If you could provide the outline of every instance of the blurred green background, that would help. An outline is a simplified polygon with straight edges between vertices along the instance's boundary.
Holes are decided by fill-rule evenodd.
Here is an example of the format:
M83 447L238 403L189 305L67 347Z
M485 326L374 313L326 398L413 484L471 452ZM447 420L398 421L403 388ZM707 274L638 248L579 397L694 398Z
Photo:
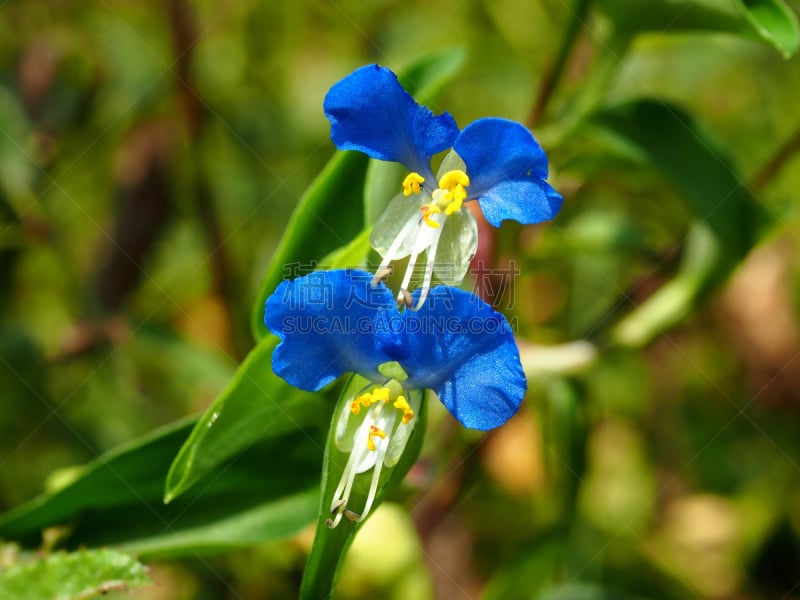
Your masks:
M461 126L491 114L526 122L550 155L552 184L566 196L563 211L553 223L482 232L479 255L490 273L465 283L493 299L517 327L530 389L522 412L489 436L461 430L436 404L421 459L396 502L380 508L353 546L339 587L342 598L690 598L787 600L800 597L800 331L800 59L793 55L791 27L769 19L776 2L497 0L278 2L246 0L153 2L8 0L0 5L0 373L0 509L7 510L70 477L69 469L159 426L202 411L224 387L253 343L249 322L262 276L299 198L333 153L321 102L329 85L369 61L400 69L425 53L460 48L464 66L430 106L451 112ZM138 590L134 598L294 598L313 529L287 541L155 563L150 574L161 585ZM740 4L751 8L777 42L736 13ZM518 271L509 286L497 287L504 273ZM800 1L784 4L797 15Z

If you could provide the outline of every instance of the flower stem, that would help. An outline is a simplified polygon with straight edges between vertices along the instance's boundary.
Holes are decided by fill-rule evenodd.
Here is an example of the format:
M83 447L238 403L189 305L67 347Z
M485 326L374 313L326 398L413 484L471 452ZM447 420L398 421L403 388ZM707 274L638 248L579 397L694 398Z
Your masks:
M585 26L585 21L592 0L576 0L570 10L570 15L555 61L543 78L536 101L527 120L530 127L534 127L538 124L546 109L548 104L560 81L569 59L581 28Z

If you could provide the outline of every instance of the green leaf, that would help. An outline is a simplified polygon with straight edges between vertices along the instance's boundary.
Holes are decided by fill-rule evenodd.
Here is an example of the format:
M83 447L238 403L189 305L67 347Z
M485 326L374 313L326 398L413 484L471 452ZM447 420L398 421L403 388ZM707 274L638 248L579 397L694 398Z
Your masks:
M370 251L369 237L371 229L366 228L355 238L350 243L339 248L324 257L319 265L327 269L338 269L352 267L365 266L366 259Z
M646 343L661 331L679 321L702 294L724 280L754 246L773 221L736 173L727 153L712 136L679 108L659 102L644 100L607 109L594 115L591 121L622 141L647 165L661 173L683 195L697 220L690 227L686 240L683 260L676 284L665 286L629 315L622 325L625 331L619 329L612 334L615 340L626 345L638 346Z
M613 331L613 339L627 347L642 347L660 332L678 324L691 313L697 299L708 285L721 273L719 262L719 238L715 236L707 225L697 222L692 227L684 244L684 249L679 270L676 276L660 288L658 292L617 323Z
M169 502L192 486L228 459L255 442L295 432L305 433L312 442L315 431L324 430L330 418L331 407L322 394L312 394L295 389L273 373L271 367L271 356L278 338L272 337L260 342L249 354L228 386L199 420L171 466L167 477L165 501Z
M655 31L659 33L692 30L724 31L740 35L770 44L786 58L794 54L800 44L800 30L796 16L783 0L648 0L647 10L642 10L641 0L598 0L599 7L610 16L618 30L629 32Z
M31 134L29 122L24 110L11 92L4 87L0 87L0 216L10 219L11 214L5 214L8 209L16 215L41 216L41 209L38 199L32 190L32 184L37 168L35 158L30 155L34 148L26 140Z
M330 530L325 521L331 516L330 509L334 494L349 455L338 450L334 442L336 423L332 421L326 445L322 481L322 491L316 533L302 581L301 598L308 600L330 597L334 584L348 547L363 524L342 519L338 526ZM416 424L399 461L394 467L383 467L372 511L376 509L386 496L399 484L416 461L422 446L426 427L427 401L424 395L416 419ZM356 476L351 497L355 505L363 505L368 492L372 470ZM348 403L370 382L362 377L353 375L342 393L337 404L337 409L344 403Z
M739 0L738 4L741 8L746 18L758 36L771 44L787 59L795 53L800 45L800 29L796 15L792 11L782 0Z
M285 269L293 264L302 267L310 265L335 249L346 244L364 228L361 206L366 169L369 159L361 153L337 151L320 174L300 199L293 213L262 281L258 297L251 316L251 328L256 340L262 340L268 333L263 321L263 313L266 300L285 276Z
M321 431L314 438L303 432L290 433L259 442L220 465L219 471L169 505L164 505L161 499L166 468L186 437L195 420L188 420L161 429L122 448L105 454L83 468L73 480L56 491L33 500L0 517L0 536L17 539L29 548L38 546L43 528L67 525L62 542L72 548L84 546L93 547L112 545L139 552L145 558L181 555L193 556L202 551L216 550L283 538L294 534L316 517L319 498L318 478L322 441Z
M15 565L0 573L0 597L6 600L87 600L114 591L130 590L151 583L144 566L128 554L110 549L83 550L73 553L59 553Z

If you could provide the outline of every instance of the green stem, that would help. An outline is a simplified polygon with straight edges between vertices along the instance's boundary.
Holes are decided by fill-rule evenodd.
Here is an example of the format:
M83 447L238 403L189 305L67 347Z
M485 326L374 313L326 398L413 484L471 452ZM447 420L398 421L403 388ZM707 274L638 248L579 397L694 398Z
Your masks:
M567 112L555 123L545 128L540 128L537 132L537 136L545 147L551 148L557 146L578 129L606 98L608 90L613 84L632 40L628 33L615 31L602 45L601 52L594 67L590 72L588 79L577 95Z
M666 284L618 323L611 332L611 344L631 348L642 348L665 330L679 323L690 313L698 297L705 290L719 268L720 252L719 244L714 235L706 225L696 224L688 236L680 270L677 276Z
M591 0L575 0L570 15L555 61L550 69L545 75L542 81L537 98L528 120L529 126L534 127L538 124L546 109L548 104L559 84L573 49L579 33L584 24L590 8Z

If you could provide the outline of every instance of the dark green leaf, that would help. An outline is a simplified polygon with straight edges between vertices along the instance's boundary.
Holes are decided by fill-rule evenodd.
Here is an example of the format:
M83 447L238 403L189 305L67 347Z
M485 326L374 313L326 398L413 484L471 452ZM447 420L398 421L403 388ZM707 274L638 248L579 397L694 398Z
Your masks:
M114 545L139 552L144 557L172 555L194 555L198 552L283 538L295 533L316 517L319 496L318 479L322 440L299 431L261 441L222 464L213 476L201 481L193 490L167 506L161 500L166 467L191 429L194 421L185 421L155 432L123 448L107 453L85 467L75 479L57 491L37 498L0 518L0 536L17 539L31 548L39 545L41 529L61 525L68 526L65 543L70 547Z
M268 439L296 432L307 434L307 444L314 440L314 433L325 428L330 418L331 407L322 394L310 394L292 387L272 372L271 356L278 339L273 337L261 341L250 353L229 385L200 419L171 466L167 478L165 498L168 503L230 458L260 439ZM321 444L318 449L321 456Z
M336 423L332 421L326 444L322 483L322 493L315 537L302 582L301 597L307 600L330 597L339 570L347 550L358 531L365 521L357 523L343 519L336 528L330 529L325 522L331 516L330 509L334 494L349 455L338 450L334 442ZM422 446L426 427L427 399L423 396L414 430L398 463L392 468L385 467L381 473L372 512L376 509L387 494L399 484L416 461ZM351 497L355 505L363 505L367 495L372 471L357 475ZM337 406L351 401L357 390L362 390L369 381L355 374L342 392Z
M73 553L59 553L15 565L5 571L0 572L0 597L6 600L87 600L113 591L133 589L153 582L147 577L146 568L129 555L115 550L102 549L100 550L83 550Z
M589 421L583 399L583 391L577 380L554 378L547 382L547 399L542 412L545 459L563 497L564 519L569 520L573 518L581 483L585 474L587 445L589 430Z
M261 285L260 291L251 316L251 328L257 340L263 339L268 333L263 321L263 311L266 300L285 276L285 270L289 265L307 266L339 247L345 245L364 228L361 206L366 169L369 159L361 153L337 151L324 169L301 198L287 226Z
M698 221L692 224L686 239L686 248L678 283L661 289L630 315L625 322L638 321L629 331L635 330L635 336L615 332L615 339L627 345L641 345L678 320L701 294L725 279L753 247L772 220L735 172L727 153L713 137L680 109L660 102L644 100L608 109L595 115L593 122L622 139L650 167L657 170L681 192ZM647 316L645 327L641 315ZM711 237L703 234L706 227Z

